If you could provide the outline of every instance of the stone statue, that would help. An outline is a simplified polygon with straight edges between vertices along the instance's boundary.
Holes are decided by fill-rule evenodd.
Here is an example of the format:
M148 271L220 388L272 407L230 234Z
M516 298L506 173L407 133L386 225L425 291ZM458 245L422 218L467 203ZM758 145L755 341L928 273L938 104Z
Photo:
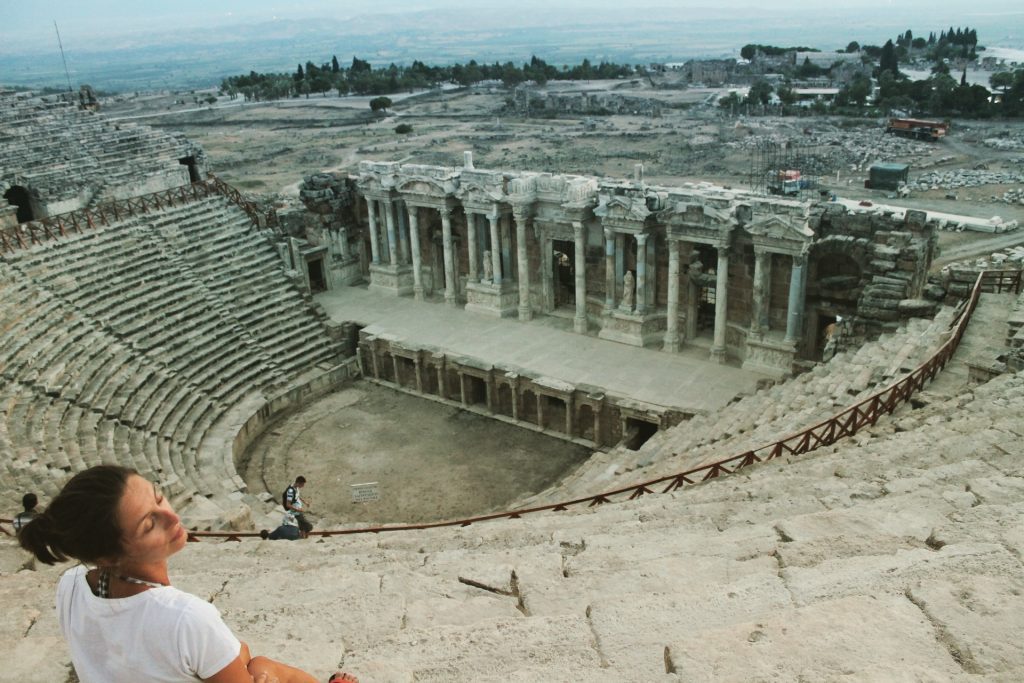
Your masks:
M493 282L493 267L491 251L486 249L483 253L483 278L485 282Z
M629 311L632 311L634 304L635 279L631 271L627 271L624 276L623 281L623 291L621 303L621 307Z
M717 279L713 268L707 273L704 272L704 267L697 252L692 252L691 259L687 271L691 282L698 286L715 288Z

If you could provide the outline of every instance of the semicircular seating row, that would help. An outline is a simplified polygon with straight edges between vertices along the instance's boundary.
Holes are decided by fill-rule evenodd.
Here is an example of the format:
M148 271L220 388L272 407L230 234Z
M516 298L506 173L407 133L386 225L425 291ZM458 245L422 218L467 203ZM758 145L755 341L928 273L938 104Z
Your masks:
M182 136L123 121L112 121L101 115L81 110L74 104L60 100L55 101L13 93L0 93L0 151L3 159L0 178L11 184L22 184L33 188L49 201L71 199L86 190L95 202L103 197L105 188L120 188L146 184L153 176L183 173L179 160L194 153L195 147Z
M126 464L164 484L177 499L198 494L222 503L245 488L234 467L230 446L204 447L204 440L214 426L242 401L273 395L307 371L337 359L325 327L326 318L284 273L278 254L266 236L255 231L245 213L222 197L212 197L3 256L0 262L0 490L37 490L51 496L70 473L104 461Z

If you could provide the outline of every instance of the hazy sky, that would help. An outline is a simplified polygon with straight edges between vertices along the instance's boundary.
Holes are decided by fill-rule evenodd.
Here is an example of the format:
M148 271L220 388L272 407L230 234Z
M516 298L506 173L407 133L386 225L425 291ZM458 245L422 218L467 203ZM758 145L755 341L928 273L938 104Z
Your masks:
M583 22L597 15L612 20L615 12L625 16L658 11L658 6L675 15L704 8L714 11L764 11L766 4L755 0L700 0L696 2L659 0L632 2L617 0L445 0L306 0L300 2L285 0L0 0L0 39L46 38L53 36L53 21L57 20L64 33L88 33L97 37L141 30L183 28L286 18L330 17L342 19L356 15L415 11L437 8L461 8L482 11L497 9L506 17L510 9L518 9L525 23L542 20L546 13L557 13L562 18L576 16ZM1017 11L1013 19L1019 28L1024 26L1024 15L1020 9L1021 3L1007 0L841 0L835 3L816 0L786 0L775 6L789 13L802 11L819 13L840 10L863 10L866 15L898 9L903 13L917 6L923 10L919 21L926 24L933 15L964 15L963 23L969 23L971 15Z

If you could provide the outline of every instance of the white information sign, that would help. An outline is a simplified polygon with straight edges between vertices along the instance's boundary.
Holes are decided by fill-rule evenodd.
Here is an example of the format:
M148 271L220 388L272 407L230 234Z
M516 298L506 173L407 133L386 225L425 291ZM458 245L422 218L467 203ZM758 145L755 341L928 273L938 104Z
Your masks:
M379 482L370 482L368 483L354 484L350 485L351 495L352 502L357 503L373 502L379 500Z

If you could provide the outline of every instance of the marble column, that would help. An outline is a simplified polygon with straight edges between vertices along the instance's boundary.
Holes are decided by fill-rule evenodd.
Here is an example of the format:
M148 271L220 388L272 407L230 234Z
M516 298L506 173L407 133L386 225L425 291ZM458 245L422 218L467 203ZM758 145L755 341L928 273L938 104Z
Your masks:
M526 321L532 319L532 310L530 300L529 266L527 249L526 224L527 218L524 212L515 212L513 216L516 226L517 252L518 280L519 293L518 312L519 320Z
M378 228L376 213L376 201L368 198L367 201L368 218L370 234L371 258L373 264L380 264Z
M608 229L604 229L605 249L605 285L606 289L605 308L606 312L612 311L615 306L615 288L616 284L615 273L615 240L614 233Z
M414 299L421 301L425 299L422 277L422 263L418 224L418 207L413 206L411 207L407 206L408 213L409 233L409 241L411 253L411 258L413 270L413 287Z
M383 201L377 201L378 228L378 235L380 243L380 260L384 264L387 260L389 250L388 243L388 234L386 228L387 220L387 216L385 212L385 205Z
M479 281L478 270L477 231L477 214L466 211L467 227L468 265L469 270L468 275L469 282L475 283Z
M350 254L348 238L348 231L347 227L343 226L338 230L337 237L337 243L340 256L342 260L347 261L350 259Z
M793 262L790 283L788 302L787 328L785 342L797 343L801 333L804 303L803 291L804 281L804 270L806 263L806 254L793 256Z
M669 249L669 258L667 292L667 316L663 350L669 352L677 352L679 348L678 319L679 305L679 277L680 273L679 250L679 241L670 237L668 241Z
M711 359L723 363L726 359L727 293L729 258L729 246L717 246L718 257L715 302L714 339L711 351Z
M498 222L500 216L492 213L487 216L490 230L491 246L490 254L492 266L493 284L500 287L502 281L502 268L501 247Z
M511 253L511 234L509 220L507 214L503 215L499 214L499 233L501 245L501 251L502 271L503 279L512 280Z
M444 296L446 304L453 307L458 305L456 283L456 268L451 225L451 209L446 207L439 210L441 215L445 280L445 291Z
M384 203L388 246L389 265L398 266L398 244L396 227L394 202L388 201Z
M541 261L542 281L542 310L549 313L554 307L554 285L553 268L554 270L552 255L553 249L552 240L549 235L542 233L540 250L542 257Z
M399 228L401 249L400 252L401 263L406 264L411 264L411 256L410 233L408 219L408 208L405 202L403 201L396 205L396 210Z
M574 331L583 334L587 332L586 286L585 265L586 232L582 222L573 222L574 237L575 241L574 250L575 261L574 268L575 303Z
M644 234L637 234L635 237L637 242L636 281L635 301L636 305L635 311L637 315L642 315L646 313L647 295L647 243L648 235Z
M757 336L764 335L769 329L769 321L768 317L770 288L769 282L771 265L771 253L754 246L755 264L753 279L752 298L751 333Z
M618 289L623 281L625 272L625 241L626 235L622 233L615 233L615 278L616 294L615 298L617 302L621 301L620 297L621 291Z

